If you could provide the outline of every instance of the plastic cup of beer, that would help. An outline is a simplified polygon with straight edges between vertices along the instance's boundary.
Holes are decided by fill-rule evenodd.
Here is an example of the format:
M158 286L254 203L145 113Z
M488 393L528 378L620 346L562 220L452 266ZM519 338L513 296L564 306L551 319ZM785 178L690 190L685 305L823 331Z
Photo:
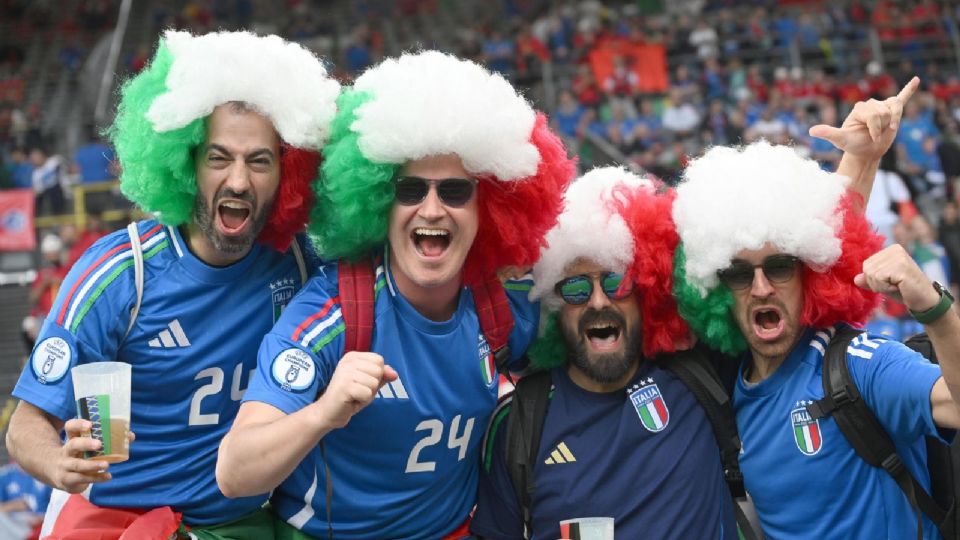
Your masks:
M560 530L562 539L579 540L614 540L614 526L615 520L611 517L585 517L560 521Z
M102 447L100 451L85 453L85 459L96 459L112 463L126 461L129 456L129 442L127 434L129 429L130 412L131 364L120 362L94 362L74 367L71 371L77 408L78 418L90 421L92 425L90 432L82 434L101 441Z

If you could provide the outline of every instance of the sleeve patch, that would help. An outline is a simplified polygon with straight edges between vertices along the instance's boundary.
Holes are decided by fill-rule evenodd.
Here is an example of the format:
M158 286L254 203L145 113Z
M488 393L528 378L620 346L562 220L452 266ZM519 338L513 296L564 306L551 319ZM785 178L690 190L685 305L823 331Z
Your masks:
M314 362L308 353L296 348L290 348L281 352L272 360L271 373L274 382L282 389L289 392L302 393L311 387L315 381L317 374Z
M70 367L72 358L72 352L69 345L62 337L49 337L40 342L34 349L31 359L32 372L41 384L50 384L55 383L63 379Z

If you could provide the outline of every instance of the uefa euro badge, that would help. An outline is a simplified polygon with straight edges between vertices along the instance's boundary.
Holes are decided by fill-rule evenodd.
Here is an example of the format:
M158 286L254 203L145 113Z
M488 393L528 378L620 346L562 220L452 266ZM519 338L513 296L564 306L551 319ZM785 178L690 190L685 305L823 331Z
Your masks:
M819 423L819 419L813 419L810 415L806 408L807 401L802 400L797 402L797 407L791 411L791 419L794 437L798 449L805 455L811 456L817 454L822 446L822 438Z
M634 406L643 426L650 432L659 432L666 428L669 420L669 412L659 388L652 378L646 378L628 389L631 401Z

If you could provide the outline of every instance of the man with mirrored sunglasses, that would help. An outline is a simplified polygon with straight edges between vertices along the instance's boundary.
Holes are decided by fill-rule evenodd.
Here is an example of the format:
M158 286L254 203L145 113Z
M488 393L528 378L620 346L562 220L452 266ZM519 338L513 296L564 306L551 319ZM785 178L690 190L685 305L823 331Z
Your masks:
M705 412L687 386L666 367L678 345L683 345L689 329L680 318L671 293L672 254L678 240L670 217L671 195L657 193L654 184L618 167L592 170L570 186L565 195L565 207L534 270L535 284L530 296L541 299L549 314L545 332L529 350L532 367L547 371L521 381L517 394L505 399L495 413L485 441L478 505L471 529L478 537L496 539L553 539L561 537L560 520L597 516L613 518L616 538L697 539L737 539L733 503L724 480L717 443ZM549 377L543 388L546 411L530 483L529 500L525 502L509 469L519 456L510 454L510 427L530 402L525 394L533 377Z
M220 448L217 477L223 491L232 497L272 491L271 504L282 520L277 538L459 538L467 534L467 521L475 501L482 434L497 401L499 381L486 328L482 329L477 285L488 284L502 266L531 267L561 207L562 191L575 175L574 164L545 121L503 78L475 64L431 50L389 59L365 72L342 97L316 191L319 199L308 230L325 259L343 259L325 266L292 302L259 350L258 366L233 427ZM507 282L500 310L512 319L507 368L522 368L522 356L538 327L539 306L526 299L530 280ZM367 350L353 348L346 288L340 281L358 259L370 262L368 322L372 327Z
M841 355L862 399L891 438L904 465L925 491L930 489L925 437L950 439L960 420L956 396L960 396L960 321L944 288L929 281L900 245L881 250L882 240L862 215L862 196L847 189L845 179L821 170L815 162L798 156L793 149L760 142L741 149L715 148L691 162L678 189L673 214L681 241L678 251L676 292L680 310L701 341L728 354L745 354L734 387L734 407L743 447L739 464L768 538L916 538L941 538L936 526L925 514L919 524L911 502L891 475L859 458L832 415L820 415L810 404L823 403L824 357L838 333L855 335ZM898 342L849 328L864 321L880 302L880 292L902 299L925 327L942 366L935 365ZM883 137L891 139L896 129L885 129ZM879 156L888 146L878 145Z

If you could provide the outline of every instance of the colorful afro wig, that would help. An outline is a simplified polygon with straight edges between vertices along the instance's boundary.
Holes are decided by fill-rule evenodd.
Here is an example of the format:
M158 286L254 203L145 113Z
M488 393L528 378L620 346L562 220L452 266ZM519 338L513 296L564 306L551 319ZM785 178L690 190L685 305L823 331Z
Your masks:
M577 260L587 259L606 269L624 274L635 286L634 293L642 315L643 354L650 359L659 353L672 352L689 336L689 328L680 317L672 292L673 254L679 242L671 216L672 192L658 193L658 185L619 167L606 167L592 170L574 182L564 194L565 206L556 226L546 235L547 244L534 268L534 285L530 293L531 300L541 300L548 311L552 312L542 335L529 353L533 365L540 368L554 367L566 361L557 313L564 302L554 290L554 285L566 276L566 269Z
M881 295L856 287L854 277L861 271L863 261L882 248L882 239L874 231L856 205L858 195L848 191L846 178L822 170L816 162L802 157L791 148L761 141L742 148L715 147L690 163L678 188L673 214L681 242L675 258L675 293L681 313L699 338L712 347L728 354L737 354L746 350L747 344L730 312L734 302L733 293L718 281L717 272L727 267L740 250L757 250L769 243L781 252L799 257L804 262L803 279L804 303L800 319L802 326L820 328L843 322L861 324L879 303Z
M193 150L204 142L206 134L205 120L217 106L230 102L241 102L270 119L281 138L281 179L272 211L258 240L282 250L286 249L296 232L304 231L314 197L309 183L317 176L321 149L329 135L329 126L336 112L335 102L340 90L339 84L330 78L318 58L299 45L272 35L263 37L247 32L219 32L198 36L171 30L165 32L148 67L122 86L116 119L109 132L122 168L121 188L124 195L146 212L155 213L163 223L176 226L190 221L197 191Z
M547 231L552 227L561 208L562 193L577 171L558 137L549 130L546 118L533 110L527 101L503 78L472 62L435 51L424 51L386 60L362 74L352 88L341 95L316 188L317 200L308 229L320 253L326 258L357 258L386 243L390 213L394 200L394 178L406 162L434 155L456 154L470 174L477 178L480 227L464 266L464 280L469 284L481 281L504 266L530 266L535 262Z

